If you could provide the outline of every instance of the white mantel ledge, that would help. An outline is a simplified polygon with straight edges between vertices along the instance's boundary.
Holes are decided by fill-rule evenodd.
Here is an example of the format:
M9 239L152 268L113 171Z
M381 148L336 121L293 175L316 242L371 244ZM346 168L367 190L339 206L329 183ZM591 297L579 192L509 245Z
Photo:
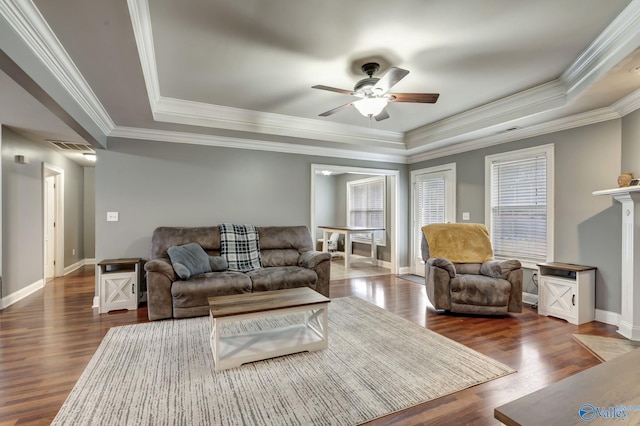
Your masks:
M597 196L604 195L608 195L614 197L621 195L633 193L637 192L640 193L640 185L638 186L633 186L623 187L611 189L600 190L592 192L592 195Z

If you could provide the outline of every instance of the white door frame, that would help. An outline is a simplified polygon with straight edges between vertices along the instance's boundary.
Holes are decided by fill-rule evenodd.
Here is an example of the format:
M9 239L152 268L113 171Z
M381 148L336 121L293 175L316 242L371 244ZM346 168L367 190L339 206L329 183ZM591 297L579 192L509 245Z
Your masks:
M44 269L45 285L47 279L55 277L55 224L56 220L55 203L55 176L45 176L43 212L44 218L44 227L43 231L44 237L44 258Z
M398 257L399 252L398 241L398 219L397 208L398 200L399 170L381 169L365 168L350 166L311 164L311 195L310 199L311 209L311 232L315 239L317 225L315 215L316 201L315 178L316 174L322 171L329 171L339 173L353 173L371 175L382 175L390 177L390 190L388 194L391 206L390 209L390 221L391 225L390 234L390 239L392 244L390 269L392 274L399 274Z
M43 265L43 279L46 284L46 265L44 265L45 253L45 249L44 235L46 224L46 219L45 215L46 209L45 205L46 177L53 176L55 185L54 194L54 202L55 206L54 210L56 223L54 235L55 241L55 257L54 276L59 277L64 275L64 169L42 162L42 203L43 209L42 213L43 233L43 255L42 259Z
M417 225L417 221L415 213L417 208L416 191L416 179L418 175L429 174L450 174L447 179L447 191L446 196L451 199L447 206L447 214L448 218L447 222L455 223L456 219L456 201L457 177L456 162L443 165L411 171L411 198L410 203L411 207L410 218L411 228L410 226L411 243L411 248L410 252L411 260L411 270L413 274L424 276L424 268L420 269L420 262L416 262L420 254L416 252L418 245L418 241L416 241L416 232L414 232Z

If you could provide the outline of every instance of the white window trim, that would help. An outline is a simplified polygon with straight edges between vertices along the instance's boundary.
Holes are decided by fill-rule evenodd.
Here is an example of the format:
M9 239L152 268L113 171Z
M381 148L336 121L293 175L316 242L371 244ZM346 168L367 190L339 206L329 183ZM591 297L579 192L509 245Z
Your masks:
M486 156L485 159L485 223L491 236L492 217L491 212L491 165L497 161L506 161L527 158L542 154L546 156L547 160L547 189L547 243L546 262L554 261L554 225L555 221L554 216L554 187L555 164L554 157L554 144L548 144L535 147ZM531 269L537 269L536 261L521 259L523 267Z
M386 246L386 237L387 229L386 231L387 213L387 181L385 176L375 176L373 177L350 181L347 182L347 189L346 193L347 199L347 209L346 213L347 225L351 227L350 218L350 207L351 203L350 196L350 187L353 185L364 184L379 181L383 181L383 197L384 201L383 206L383 211L385 226L382 239L376 239L376 246ZM357 238L352 238L352 242L371 245L371 241L369 239Z

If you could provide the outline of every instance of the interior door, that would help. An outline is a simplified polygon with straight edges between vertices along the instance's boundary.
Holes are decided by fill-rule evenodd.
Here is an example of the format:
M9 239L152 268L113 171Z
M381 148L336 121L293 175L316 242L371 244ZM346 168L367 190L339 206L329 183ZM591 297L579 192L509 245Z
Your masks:
M424 276L425 272L424 262L421 255L422 227L432 223L455 223L455 163L436 168L425 169L412 172L412 181L413 189L412 200L413 208L412 214L413 218L412 241L412 272L417 275Z

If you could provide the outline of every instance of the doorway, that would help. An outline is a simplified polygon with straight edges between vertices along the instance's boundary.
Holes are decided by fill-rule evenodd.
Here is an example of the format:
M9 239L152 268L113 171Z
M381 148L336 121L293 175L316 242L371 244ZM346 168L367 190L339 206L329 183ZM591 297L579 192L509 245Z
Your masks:
M390 262L385 267L389 268L391 274L399 274L398 258L399 254L398 239L398 228L399 228L397 211L399 176L399 170L365 168L346 166L311 164L311 230L313 237L317 239L318 225L330 225L327 223L318 223L317 208L321 207L326 200L318 200L316 188L316 175L325 173L340 174L350 174L374 176L385 176L389 183L388 203L389 207L388 209L389 217L387 221L389 225L388 233L391 246L390 255ZM346 206L338 206L335 208L346 209ZM341 223L342 226L347 223ZM323 222L321 218L319 222Z
M452 163L436 167L412 171L411 175L412 187L412 247L411 251L412 265L412 274L425 277L425 263L421 256L422 227L432 223L455 223L456 175L456 164Z
M43 272L45 285L49 279L64 276L64 172L62 169L43 163L43 249Z

